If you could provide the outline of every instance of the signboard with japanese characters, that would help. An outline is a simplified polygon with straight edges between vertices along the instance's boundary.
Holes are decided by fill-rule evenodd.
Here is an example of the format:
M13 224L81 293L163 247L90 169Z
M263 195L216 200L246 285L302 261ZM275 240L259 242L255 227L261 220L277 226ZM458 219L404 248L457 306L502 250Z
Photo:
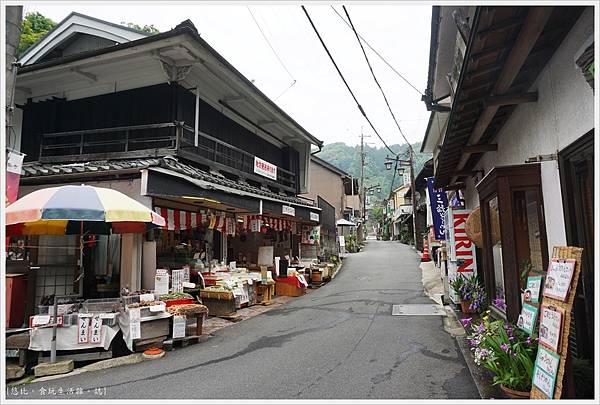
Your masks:
M536 360L532 380L531 399L560 399L563 391L566 359L570 354L569 347L572 318L572 310L575 298L577 294L576 288L581 271L581 260L584 249L577 247L553 247L552 258L544 279L539 278L534 282L543 287L540 308L538 354ZM529 278L525 295L530 291L532 302L535 295L534 291L537 286L531 286Z
M538 308L525 303L523 306L517 322L517 326L531 335L533 333L538 313Z
M185 337L186 331L186 316L180 316L177 315L173 316L173 322L172 337L175 338L181 338Z
M254 161L254 173L255 173L273 180L277 180L277 166L270 163L255 156Z
M553 258L549 265L545 282L543 296L565 301L570 288L576 261L572 259L561 259Z
M92 316L91 320L90 343L95 344L97 344L101 342L102 338L102 320L99 315L97 315L93 317Z
M161 295L169 293L169 277L168 270L164 269L157 269L155 277L155 286L154 290Z
M83 315L88 315L86 314L79 314L78 319L78 344L83 344L89 342L90 328L90 317L86 316L80 316Z
M140 323L141 319L140 308L132 308L128 310L129 314L129 322L130 320L129 329L130 337L132 340L141 338L141 327Z
M283 205L282 208L282 214L291 216L295 216L295 208L290 206Z
M171 286L172 292L183 292L184 273L184 269L180 269L176 270L172 270L171 281Z
M446 210L448 206L447 196L444 188L434 188L434 178L427 178L427 187L430 200L431 211L435 236L435 240L445 240L445 223L444 219Z
M527 278L527 282L526 287L524 293L524 302L529 303L538 303L540 294L541 287L543 276L532 276Z
M555 384L558 372L560 361L560 356L540 346L538 349L533 375L533 379L532 384L545 394L547 398L552 398L554 393Z
M560 353L560 349L564 310L546 305L541 305L541 314L539 330L539 343L543 345L557 353Z
M315 222L319 222L319 218L320 218L318 213L310 212L310 220Z

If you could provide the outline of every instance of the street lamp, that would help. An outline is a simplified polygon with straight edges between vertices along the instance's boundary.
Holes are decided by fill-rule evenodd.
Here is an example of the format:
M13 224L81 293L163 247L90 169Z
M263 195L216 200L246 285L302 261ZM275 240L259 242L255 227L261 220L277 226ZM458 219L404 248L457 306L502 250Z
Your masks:
M388 161L386 160L384 164L386 169L387 170L391 170L392 166L392 161Z

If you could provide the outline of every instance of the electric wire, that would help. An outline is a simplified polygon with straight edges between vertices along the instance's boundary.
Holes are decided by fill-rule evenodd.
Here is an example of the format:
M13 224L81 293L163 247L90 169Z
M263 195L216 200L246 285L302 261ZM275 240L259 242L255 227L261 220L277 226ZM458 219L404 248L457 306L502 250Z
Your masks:
M322 38L304 5L301 6L321 44L326 52L348 90L356 103L359 110L370 126L386 148L393 154L396 155L398 154L392 150L383 139L372 123L371 121L357 99L338 66Z
M258 21L251 10L249 6L246 6L252 18L260 32L275 56L283 68L287 73L292 80L291 84L281 93L275 98L275 100L280 97L286 92L293 86L295 85L297 81L286 66L278 54L266 35L263 30Z
M418 88L411 83L391 65L385 58L366 41L361 35L360 38L379 58L395 73L405 82L416 91L421 95L424 95ZM334 7L332 4L331 7L333 10L346 25L350 28L353 28Z
M380 91L384 99L390 113L401 135L414 155L414 151L411 145L404 134L400 126L398 121L395 116L383 89L380 84L374 72L371 64L365 50L363 46L359 35L356 30L354 26L347 10L345 6L342 6L345 13L358 42L374 80Z

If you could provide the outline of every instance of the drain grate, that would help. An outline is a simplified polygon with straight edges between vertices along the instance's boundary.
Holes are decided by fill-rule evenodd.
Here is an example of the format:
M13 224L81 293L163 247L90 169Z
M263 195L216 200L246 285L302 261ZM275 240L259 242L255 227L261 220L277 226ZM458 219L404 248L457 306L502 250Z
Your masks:
M428 316L432 315L437 316L445 316L446 314L443 308L438 305L434 304L407 304L405 305L393 305L392 310L392 315L397 316Z

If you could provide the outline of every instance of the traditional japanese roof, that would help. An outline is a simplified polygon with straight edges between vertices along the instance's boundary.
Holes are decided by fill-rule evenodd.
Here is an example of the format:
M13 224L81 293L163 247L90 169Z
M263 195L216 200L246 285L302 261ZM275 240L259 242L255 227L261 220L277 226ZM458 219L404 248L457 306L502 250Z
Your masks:
M41 61L55 49L67 47L79 38L84 36L104 39L103 43L113 45L128 42L149 36L150 34L125 26L113 23L75 12L72 12L22 54L19 61L23 66L32 64Z
M113 177L117 175L136 174L145 169L154 170L186 176L190 178L207 182L213 184L215 188L225 191L229 189L236 190L257 198L265 198L302 206L318 209L314 204L307 200L287 195L281 192L276 193L264 187L255 187L240 179L234 180L229 179L217 172L207 171L180 161L172 156L154 158L96 161L81 163L58 164L33 162L23 164L21 178L22 185L37 184L66 183L86 179L100 180L104 177Z

